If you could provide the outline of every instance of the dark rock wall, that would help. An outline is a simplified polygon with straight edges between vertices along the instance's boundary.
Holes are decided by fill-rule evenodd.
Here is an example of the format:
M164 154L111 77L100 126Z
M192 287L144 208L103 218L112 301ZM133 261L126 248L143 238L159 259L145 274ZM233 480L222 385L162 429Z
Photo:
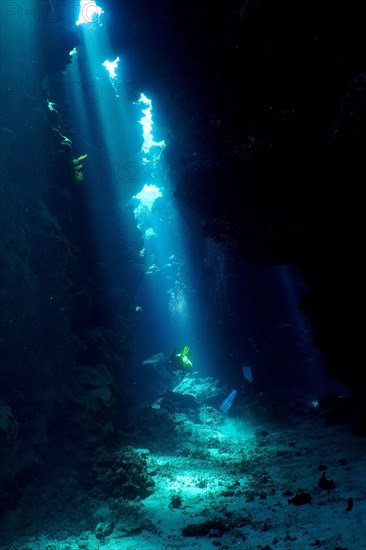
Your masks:
M206 235L231 244L235 253L254 265L288 264L298 267L309 290L301 305L314 326L315 343L324 355L330 373L353 391L361 400L365 399L365 371L359 363L363 353L363 328L361 320L366 303L364 282L362 173L365 142L366 60L364 54L366 41L360 5L355 1L341 6L328 1L300 4L288 1L250 0L216 4L209 2L172 4L163 2L129 4L115 26L114 45L128 51L130 67L138 68L132 78L143 79L160 100L168 130L169 145L166 154L176 185L176 196L196 209L204 223L203 231Z
M123 392L117 390L118 367L128 370L132 347L135 322L130 302L138 281L136 273L128 274L128 265L124 265L119 287L114 281L103 282L96 268L98 257L91 244L92 224L86 213L84 183L76 180L73 145L63 127L73 124L59 113L56 107L48 105L45 77L62 83L62 74L70 60L69 52L78 44L78 36L57 17L52 24L46 15L50 2L33 3L39 14L12 11L1 13L1 75L2 97L0 116L1 140L0 221L1 248L0 265L1 306L0 311L1 333L0 404L0 510L16 501L20 487L54 460L59 463L78 458L73 449L77 445L79 457L102 445L112 445L115 440L119 400L123 400ZM24 9L26 4L18 2L8 7ZM132 226L136 244L140 239L139 231ZM128 213L124 222L131 225L132 213ZM108 219L113 221L114 211Z

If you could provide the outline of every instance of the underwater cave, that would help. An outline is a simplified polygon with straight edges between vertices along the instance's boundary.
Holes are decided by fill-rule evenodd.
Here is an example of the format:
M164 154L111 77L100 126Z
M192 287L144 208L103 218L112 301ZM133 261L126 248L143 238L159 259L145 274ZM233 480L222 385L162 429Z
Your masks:
M293 550L316 547L332 550L364 550L366 537L366 479L364 469L366 442L366 371L362 366L364 331L360 320L366 305L361 174L366 143L366 39L358 2L339 8L328 0L301 6L287 0L230 0L222 4L165 1L123 2L119 0L15 0L0 3L1 49L0 268L0 550L143 550L232 548Z

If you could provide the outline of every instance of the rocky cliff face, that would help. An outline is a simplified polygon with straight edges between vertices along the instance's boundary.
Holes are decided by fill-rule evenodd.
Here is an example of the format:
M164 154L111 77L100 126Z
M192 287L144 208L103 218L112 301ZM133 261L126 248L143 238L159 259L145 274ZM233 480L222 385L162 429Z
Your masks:
M366 303L364 280L361 181L365 143L365 36L357 3L353 2L343 10L330 2L298 4L285 0L275 3L265 0L248 1L219 5L186 2L174 7L159 1L150 9L144 4L130 6L125 20L116 28L115 43L127 47L132 59L131 65L142 70L134 76L145 80L162 100L171 139L166 154L176 181L176 196L194 207L203 221L205 234L231 244L236 253L250 263L262 265L287 264L297 266L310 291L301 304L314 327L316 345L325 356L330 373L351 389L361 401L365 399L365 371L360 365L363 349L363 328L360 322Z
M0 222L1 246L1 290L0 448L0 509L16 499L19 487L47 462L63 453L63 460L72 456L70 450L77 441L81 452L112 442L115 437L117 397L117 363L127 369L131 350L134 321L129 305L129 294L139 281L126 272L121 287L102 284L92 263L91 226L83 208L83 189L77 177L73 146L63 126L71 123L65 120L49 102L44 84L45 77L50 73L62 83L62 74L70 60L69 52L78 42L78 36L58 20L51 24L47 17L23 16L14 12L4 14L1 24L1 73L2 101L0 115L1 142ZM35 6L43 10L48 2ZM136 242L140 239L136 228Z

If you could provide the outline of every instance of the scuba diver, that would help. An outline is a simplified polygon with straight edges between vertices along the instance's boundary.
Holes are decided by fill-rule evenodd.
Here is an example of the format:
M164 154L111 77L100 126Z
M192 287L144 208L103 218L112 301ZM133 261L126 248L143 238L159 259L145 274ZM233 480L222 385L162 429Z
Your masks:
M168 367L171 372L178 372L184 378L185 375L189 373L193 370L193 365L190 359L188 358L189 348L188 346L184 346L183 350L178 349L180 348L175 348L172 353L169 360Z

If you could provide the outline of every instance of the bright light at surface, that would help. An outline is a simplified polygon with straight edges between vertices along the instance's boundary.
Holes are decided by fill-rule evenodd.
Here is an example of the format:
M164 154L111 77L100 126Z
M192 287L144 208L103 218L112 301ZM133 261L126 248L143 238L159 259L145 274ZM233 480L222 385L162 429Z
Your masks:
M111 79L113 79L117 78L116 70L118 66L120 59L118 56L114 61L105 60L102 64L107 70Z
M99 20L103 12L102 8L101 8L96 4L95 0L80 0L80 12L78 20L76 21L76 25L80 25L89 23L93 23Z
M152 101L148 98L142 93L138 101L138 102L143 104L147 106L147 108L142 110L143 115L140 120L140 124L142 125L143 129L143 138L142 153L148 154L153 147L157 147L161 149L160 154L166 145L164 140L157 142L154 139L152 132L154 122L152 118Z
M150 212L156 199L163 196L161 190L156 186L152 184L145 184L142 190L137 194L132 197L140 200L140 206L147 207Z

